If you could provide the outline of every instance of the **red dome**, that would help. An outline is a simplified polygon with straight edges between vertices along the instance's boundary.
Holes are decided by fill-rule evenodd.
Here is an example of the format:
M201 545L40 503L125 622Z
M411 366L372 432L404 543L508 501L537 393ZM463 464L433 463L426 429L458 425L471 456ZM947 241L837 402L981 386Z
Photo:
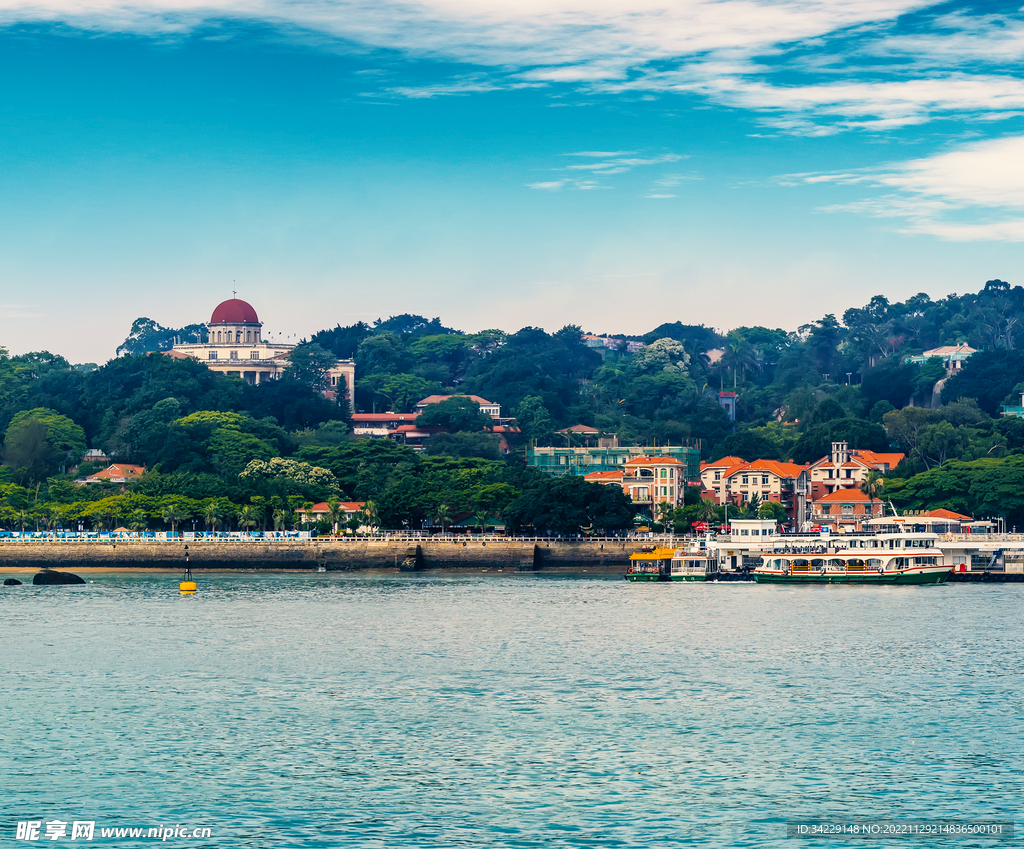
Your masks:
M211 323L217 324L226 323L234 324L243 323L258 324L259 320L255 310L249 303L239 299L229 299L219 304L212 313Z

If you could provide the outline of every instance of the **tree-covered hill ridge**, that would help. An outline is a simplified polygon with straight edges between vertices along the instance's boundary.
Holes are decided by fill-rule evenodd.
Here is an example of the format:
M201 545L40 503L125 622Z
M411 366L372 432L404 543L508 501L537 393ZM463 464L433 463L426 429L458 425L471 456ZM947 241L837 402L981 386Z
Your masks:
M429 523L427 501L440 498L448 511L504 511L534 485L524 478L482 477L469 487L475 491L505 484L505 500L466 495L464 463L519 474L526 443L565 445L582 438L558 432L580 423L639 446L699 439L705 460L723 455L808 462L823 456L837 439L855 448L902 451L908 457L887 483L894 503L965 510L941 477L954 468L980 506L993 502L971 475L986 479L1000 469L1000 499L1012 490L1024 451L1024 421L999 415L1004 404L1017 404L1024 385L1024 356L1021 352L1024 290L994 279L974 293L933 300L922 294L895 304L882 297L793 330L748 326L720 330L681 321L665 322L642 336L589 334L572 324L552 333L533 327L463 333L435 318L407 315L320 331L299 346L305 362L316 364L327 354L357 361L356 408L361 411L408 411L430 394L478 395L500 404L522 432L510 455L502 456L479 416L439 421L448 431L428 440L425 455L397 445L390 454L351 437L345 406L327 401L316 392L316 368L297 369L292 377L255 386L212 372L199 362L136 351L97 367L77 367L49 352L0 357L0 420L8 514L46 503L52 486L61 499L93 500L98 490L62 490L81 447L101 448L113 459L147 466L151 473L125 493L156 499L190 498L193 505L222 498L239 508L259 498L267 518L313 499L377 500L382 521ZM334 484L318 472L272 482L243 477L248 464L286 457L336 476ZM912 362L910 358L944 345L975 348L962 369L948 374L940 359ZM422 475L445 481L414 500L402 487ZM737 393L737 421L731 423L718 401L723 389ZM139 319L129 339L165 332L157 323Z

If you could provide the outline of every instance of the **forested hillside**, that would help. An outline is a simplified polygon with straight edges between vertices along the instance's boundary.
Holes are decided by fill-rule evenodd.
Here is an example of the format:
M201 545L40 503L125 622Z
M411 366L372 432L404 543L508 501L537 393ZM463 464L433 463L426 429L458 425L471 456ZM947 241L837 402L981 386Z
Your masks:
M423 454L399 445L350 439L345 406L327 401L316 392L323 350L356 361L356 409L363 411L408 411L427 394L475 394L499 403L521 428L521 443L566 444L558 429L581 423L618 435L623 444L650 444L700 439L705 460L724 455L808 462L826 454L832 441L843 438L854 448L903 451L908 457L886 482L885 498L912 509L945 506L964 512L1003 515L1024 526L1024 420L999 416L1003 405L1019 404L1024 382L1024 289L993 279L975 293L933 300L922 294L898 304L876 295L868 304L790 331L756 326L714 329L697 324L665 323L638 337L606 334L607 344L570 325L551 333L537 328L464 332L413 314L324 330L304 341L298 353L308 365L286 379L254 386L209 371L202 363L147 353L166 349L175 336L201 334L201 328L168 329L147 318L135 322L119 356L101 367L74 366L55 353L0 356L0 431L4 436L0 515L9 527L83 521L91 526L130 521L162 528L169 513L207 524L295 525L311 500L367 500L383 525L416 527L438 521L438 512L508 517L510 523L566 531L598 520L610 529L630 525L629 507L583 482L550 482L523 468L520 450L500 459L492 439L476 418L432 439ZM89 467L71 473L86 447L103 449L115 461L147 466L149 473L126 489L72 485ZM958 373L949 377L938 359L911 363L907 358L939 346L960 344L977 349ZM545 501L567 497L557 483L583 507L579 515L556 515ZM737 423L731 423L717 400L720 390L737 392Z

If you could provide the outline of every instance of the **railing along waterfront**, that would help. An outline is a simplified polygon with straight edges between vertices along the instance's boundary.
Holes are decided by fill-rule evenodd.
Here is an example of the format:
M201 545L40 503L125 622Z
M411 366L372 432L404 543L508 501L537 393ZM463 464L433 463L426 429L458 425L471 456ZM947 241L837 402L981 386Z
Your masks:
M698 541L698 537L650 534L607 536L562 535L558 536L479 534L439 534L394 532L362 535L289 536L285 537L248 535L210 536L188 533L171 536L149 536L127 535L119 536L30 534L0 537L0 545L52 544L57 543L126 544L175 544L204 543L229 544L310 544L339 543L358 544L372 542L404 542L460 543L464 542L571 543L580 542L593 543L672 544L681 545Z

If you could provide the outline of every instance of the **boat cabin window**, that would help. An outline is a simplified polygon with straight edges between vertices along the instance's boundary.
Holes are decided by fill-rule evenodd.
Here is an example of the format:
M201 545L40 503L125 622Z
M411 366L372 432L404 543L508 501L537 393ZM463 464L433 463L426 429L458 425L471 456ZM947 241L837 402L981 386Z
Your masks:
M871 558L866 561L867 566L872 569L876 569L881 566L882 566L883 562L881 558ZM863 564L864 561L859 561Z

